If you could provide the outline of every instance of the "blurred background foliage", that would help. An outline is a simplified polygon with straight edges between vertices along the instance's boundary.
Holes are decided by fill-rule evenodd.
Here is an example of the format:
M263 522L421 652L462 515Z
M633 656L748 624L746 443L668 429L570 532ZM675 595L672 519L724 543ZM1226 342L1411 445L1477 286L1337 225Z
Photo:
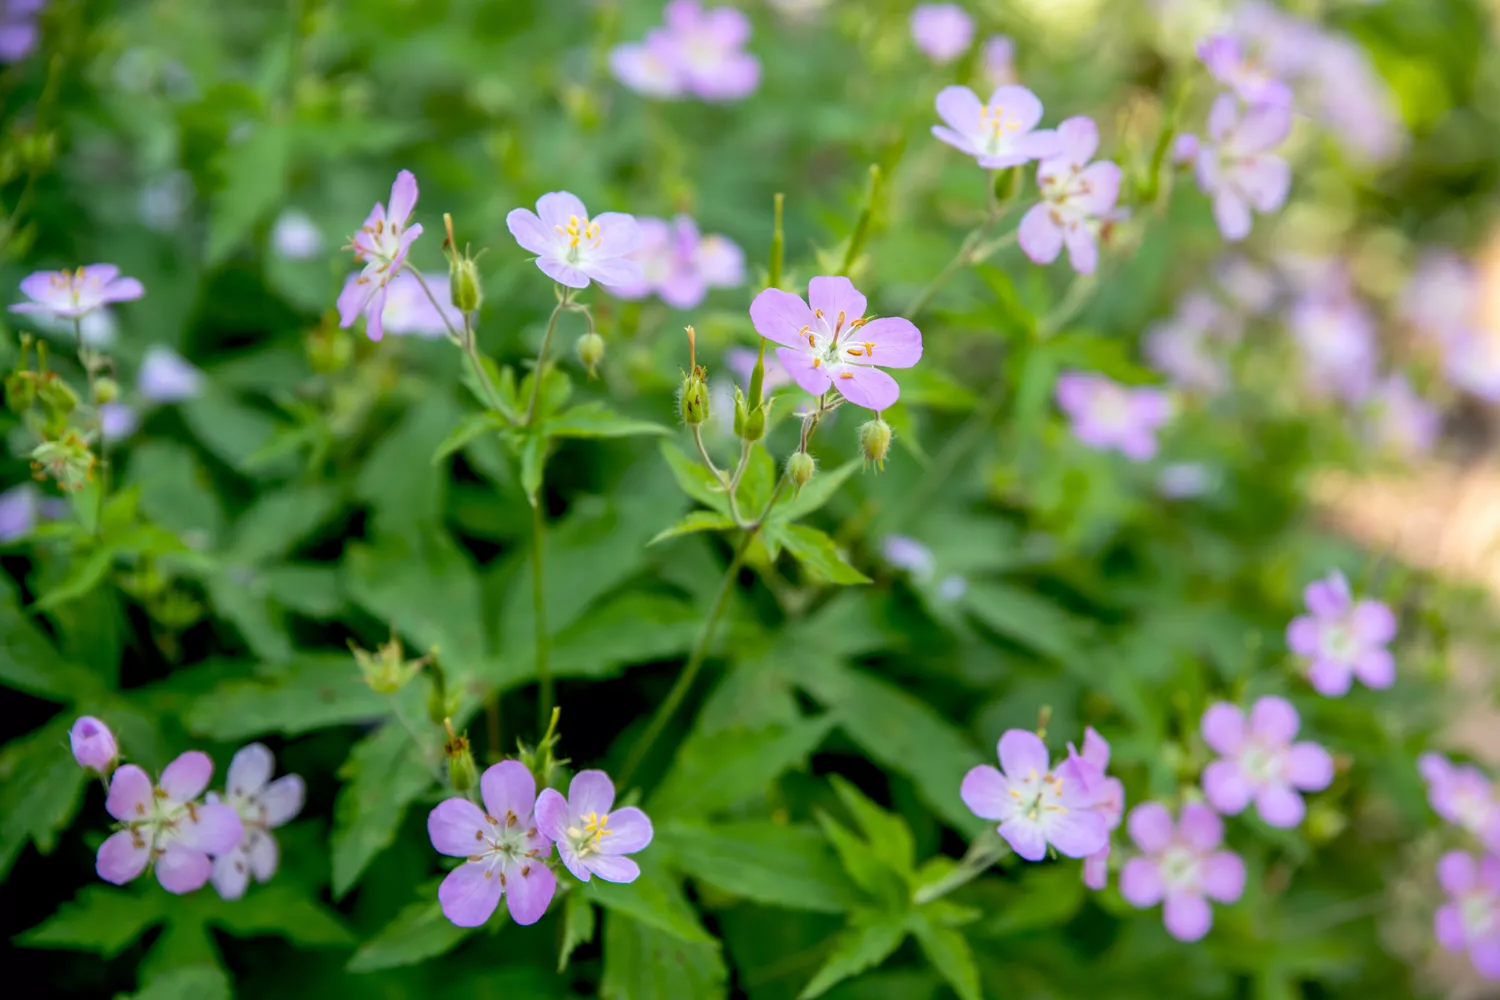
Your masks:
M505 233L504 214L549 190L573 190L595 211L691 215L746 248L752 288L718 291L692 315L588 293L609 351L596 382L567 360L573 397L670 425L687 321L715 378L729 346L756 344L745 307L764 279L774 192L786 193L787 288L835 268L878 164L884 180L856 279L880 314L900 314L985 211L984 173L928 136L936 90L978 76L977 54L938 69L911 46L908 0L837 0L802 18L747 0L764 81L749 100L727 105L643 101L609 77L608 50L660 21L659 3L603 0L51 0L38 52L0 70L3 286L35 269L110 260L148 288L100 331L143 422L112 454L119 495L102 546L86 550L53 521L1 550L0 683L7 685L0 764L0 851L11 974L56 996L253 997L797 997L845 927L882 912L843 872L815 816L857 827L842 777L910 827L915 861L961 851L982 825L958 801L958 783L1006 727L1031 728L1046 705L1055 748L1092 724L1110 738L1132 802L1176 796L1207 760L1196 719L1210 700L1286 692L1347 766L1298 831L1234 820L1229 841L1247 857L1250 890L1201 945L1181 945L1110 891L1087 895L1072 864L1008 864L951 896L886 962L828 994L843 999L967 997L1403 997L1430 993L1432 887L1400 888L1429 870L1440 843L1413 764L1455 711L1450 658L1457 637L1489 649L1494 625L1481 597L1336 536L1308 497L1320 471L1391 472L1348 417L1301 390L1273 322L1247 334L1233 392L1188 404L1167 435L1163 459L1202 463L1212 488L1187 501L1157 491L1161 463L1136 466L1082 448L1050 405L1055 374L1073 366L1150 382L1138 345L1145 328L1208 279L1221 243L1204 198L1182 182L1122 230L1094 288L1007 249L953 281L923 317L924 364L903 374L886 473L853 475L816 517L875 583L835 592L782 563L745 572L691 716L637 780L659 830L639 884L571 894L538 927L460 931L438 915L425 812L442 794L394 718L423 714L415 688L389 700L366 689L347 650L399 635L415 654L439 645L483 758L536 738L527 507L509 455L482 437L435 463L432 455L473 405L449 344L404 336L376 344L337 329L332 305L351 263L338 249L403 167L421 179L419 267L440 271L438 213L452 212L459 240L485 247L481 346L512 365L534 355L553 300L547 284ZM1500 78L1494 5L1470 0L1287 3L1359 41L1390 88L1404 135L1396 155L1374 163L1305 122L1292 137L1293 202L1258 228L1246 252L1266 264L1288 254L1345 258L1363 295L1392 304L1422 245L1478 248L1494 225ZM676 674L729 559L726 545L701 534L645 546L688 508L654 437L567 441L549 463L549 606L566 754L579 766L617 766ZM259 737L308 782L308 808L282 835L282 872L238 903L94 880L104 798L67 756L64 731L80 711L105 717L148 768L200 744L223 766L236 745ZM989 0L967 4L982 28L1015 38L1019 78L1045 101L1048 122L1087 113L1132 181L1149 184L1150 155L1184 88L1183 118L1200 122L1211 90L1191 52L1220 6L1183 0ZM1319 700L1296 677L1281 634L1306 582L1336 566L1402 615L1397 689ZM147 405L130 387L149 345L170 345L206 373L206 391L179 405ZM322 240L309 260L277 253L273 226L288 208L306 213ZM815 447L825 474L858 455L852 413L839 414ZM1455 402L1444 447L1474 455L1490 441L1484 415ZM905 573L882 559L882 540L898 530L932 549L932 573ZM1082 307L1051 337L1042 326L1073 294ZM474 713L488 691L501 693L496 720ZM796 435L789 421L772 432L779 454ZM30 447L12 418L13 453Z

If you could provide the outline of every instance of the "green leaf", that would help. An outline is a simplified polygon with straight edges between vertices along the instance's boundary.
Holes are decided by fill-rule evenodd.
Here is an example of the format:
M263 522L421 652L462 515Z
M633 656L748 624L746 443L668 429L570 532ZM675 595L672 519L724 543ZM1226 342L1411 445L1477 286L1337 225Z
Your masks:
M712 940L695 942L684 941L619 913L609 913L604 920L604 966L599 995L606 1000L722 1000L728 997L727 982L728 976L718 944Z
M273 884L256 887L241 900L227 901L212 893L194 896L193 905L204 919L232 934L243 937L278 936L303 947L345 947L355 943L355 937L334 912L308 894L303 887L282 879Z
M56 845L59 832L70 823L78 808L88 773L78 766L69 749L68 732L71 721L69 712L55 717L45 726L0 748L0 880L4 877L26 844L32 841L41 855L49 855Z
M671 768L650 799L650 814L664 818L675 816L706 816L731 807L753 796L762 795L782 772L802 764L825 737L832 725L833 715L826 715L783 726L770 727L758 731L728 730L708 734L694 733L678 750Z
M1082 906L1087 895L1085 886L1075 871L1066 866L1027 865L1023 877L1015 882L995 880L986 883L985 916L983 923L976 926L975 931L980 937L995 938L1026 934L1060 926L1072 920Z
M506 429L508 425L504 419L496 413L488 412L467 415L448 435L438 446L432 457L432 464L438 464L456 452L464 448L477 438L488 433L495 433Z
M192 732L223 741L238 740L270 733L292 735L332 726L383 719L391 710L390 700L370 689L350 656L308 656L292 660L284 671L268 679L249 679L223 683L196 700L186 712L186 723Z
M950 985L962 1000L983 1000L979 973L972 950L966 938L956 929L931 922L919 915L911 921L911 930L928 960Z
M871 579L851 566L838 551L832 538L825 533L804 525L789 524L779 534L786 551L799 561L811 581L847 585L868 583Z
M257 476L270 476L292 464L284 459L252 465L251 458L269 442L278 431L278 423L262 411L240 402L224 390L204 394L179 404L178 411L197 439L220 459L237 470Z
M776 507L773 515L774 519L789 522L796 521L813 513L826 504L849 478L860 469L863 460L855 458L830 471L820 472L792 499L783 501Z
M670 433L670 429L658 423L630 418L619 415L600 403L592 402L577 406L544 422L542 428L544 435L555 437L590 438L614 438L645 434L665 435Z
M411 408L394 430L387 433L366 459L355 484L356 496L371 506L378 528L393 532L405 532L413 525L437 524L441 520L448 479L432 470L430 460L461 415L447 393L430 393Z
M147 987L133 994L119 994L116 1000L231 1000L232 995L229 977L223 970L211 965L194 965L169 970L154 976Z
M982 622L1000 634L1073 667L1081 666L1083 654L1077 640L1081 625L1065 611L1049 600L1006 584L984 581L970 582L963 598L964 606Z
M117 553L114 547L106 544L95 548L82 558L76 559L67 575L38 599L32 606L33 610L42 611L61 606L84 596L102 583L112 566Z
M756 518L765 510L775 487L777 476L776 464L764 445L756 444L751 447L743 474L740 481L736 497L741 513L748 518Z
M254 564L282 557L332 517L340 503L339 492L334 488L323 486L296 486L262 494L234 523L225 555L226 562Z
M523 438L520 454L520 478L522 488L530 504L534 507L538 504L538 494L542 486L545 464L548 454L548 440L540 433L533 431Z
M660 451L667 462L673 476L679 487L692 498L728 517L729 508L722 484L712 472L688 456L673 443L663 442Z
M344 782L337 795L332 843L332 893L335 899L341 898L352 888L373 858L393 842L408 807L431 787L434 776L418 755L409 735L400 727L390 723L358 743L338 775Z
M820 809L814 809L814 816L827 839L835 849L842 867L853 882L871 896L879 900L884 908L891 911L903 911L909 907L910 893L904 873L893 868L873 845L857 836Z
M647 542L648 547L665 540L686 534L707 531L729 531L737 527L733 519L726 514L702 510L693 510L670 527L658 533Z
M685 897L675 877L666 871L658 859L647 853L636 857L642 872L641 876L631 883L610 883L598 878L582 884L582 891L589 900L609 910L620 913L682 941L714 944L714 938L702 927L694 910Z
M829 780L840 800L851 813L877 856L890 868L908 878L915 874L915 843L909 826L902 817L879 808L852 784L838 775L832 775Z
M412 903L401 910L399 914L356 951L345 968L352 973L364 973L414 964L448 953L474 930L456 926L444 916L434 891L431 899Z
M47 636L19 607L14 586L6 576L0 583L0 683L40 698L61 702L89 699L101 686L100 678L92 671L63 657Z
M798 996L798 1000L808 1000L820 996L836 984L878 965L891 955L906 937L907 929L905 915L860 913L834 940L832 951L813 978Z
M572 954L578 946L591 942L595 935L596 919L594 907L581 891L575 889L567 893L564 903L563 928L563 938L560 948L558 967L558 973L565 972Z
M552 671L559 676L592 677L609 675L621 666L663 660L684 653L690 648L702 626L702 615L697 606L677 598L635 590L629 590L601 602L554 638Z
M80 890L73 900L65 903L45 922L22 933L16 939L22 946L37 948L58 948L89 952L108 958L120 953L166 915L165 907L170 898L150 888L142 895L111 887L91 884Z
M184 445L161 441L148 441L132 450L127 481L140 489L140 509L147 519L179 535L196 535L209 544L216 542L223 527L224 516L207 476L193 451Z
M246 140L226 148L219 159L218 166L223 178L223 186L213 199L205 258L210 267L219 264L248 237L256 222L278 204L284 196L292 146L290 129L282 122L264 121L256 124Z
M656 828L656 842L669 852L676 869L725 893L766 905L828 913L846 912L858 905L863 897L842 871L825 838L812 826L779 824L766 821L749 821L708 826L674 821Z

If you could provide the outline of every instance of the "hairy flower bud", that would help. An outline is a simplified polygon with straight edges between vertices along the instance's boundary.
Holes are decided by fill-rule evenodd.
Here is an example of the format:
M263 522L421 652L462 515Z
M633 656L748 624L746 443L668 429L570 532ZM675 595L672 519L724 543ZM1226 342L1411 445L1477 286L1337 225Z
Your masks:
M444 724L449 735L444 745L444 752L446 757L449 783L454 790L460 793L465 793L477 783L477 771L469 742L465 735L455 734L449 720L445 719Z
M394 694L403 688L427 662L427 657L407 661L399 639L393 635L388 642L379 644L373 654L357 646L350 640L349 647L354 656L364 680L371 689L380 694Z
M65 415L75 410L79 402L78 394L64 381L54 373L48 372L40 380L37 396L42 407L51 413Z
M880 417L876 417L862 425L859 430L859 441L865 460L874 464L877 469L883 469L883 463L888 454L892 437L891 427Z
M70 740L75 759L80 766L107 776L113 769L118 759L118 745L113 734L105 723L94 717L85 716L77 719L70 731Z
M594 377L596 367L601 361L605 353L606 346L602 337L597 332L589 331L579 338L576 344L576 353L579 361L588 370L590 377Z
M709 419L710 409L706 370L699 366L695 366L692 372L685 374L681 388L679 401L682 420L690 427L702 425Z
M803 451L794 452L787 460L786 469L787 477L798 491L812 479L815 471L815 461L809 454Z
M113 402L119 397L120 387L114 379L108 377L97 379L93 387L93 401L97 406Z

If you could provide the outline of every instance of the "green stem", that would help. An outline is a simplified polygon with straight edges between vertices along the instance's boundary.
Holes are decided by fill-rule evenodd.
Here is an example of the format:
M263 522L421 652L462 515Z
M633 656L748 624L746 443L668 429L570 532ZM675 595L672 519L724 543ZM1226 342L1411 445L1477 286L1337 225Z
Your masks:
M545 727L552 713L554 698L553 682L549 667L550 641L546 612L544 564L545 516L540 495L532 506L532 579L536 672L540 688L539 707L539 729Z
M533 384L523 425L529 426L533 423L537 409L546 360L551 340L555 331L558 319L562 312L570 306L573 289L566 289L550 317L538 355L533 377Z
M920 905L931 902L965 885L986 871L994 864L1010 853L1012 848L991 831L976 839L970 846L964 857L953 871L935 883L919 888L913 895L913 904Z
M91 356L84 343L80 316L74 316L73 322L77 346L77 357L86 374L89 401L93 409L99 449L99 478L97 491L94 530L96 536L102 534L103 511L108 490L108 446L104 432L102 415L97 394L95 367Z
M479 356L472 314L463 312L463 331L459 331L448 318L446 309L441 305L420 271L408 265L404 268L415 277L437 313L442 318L451 340L462 349L491 409L504 416L506 412L498 392Z

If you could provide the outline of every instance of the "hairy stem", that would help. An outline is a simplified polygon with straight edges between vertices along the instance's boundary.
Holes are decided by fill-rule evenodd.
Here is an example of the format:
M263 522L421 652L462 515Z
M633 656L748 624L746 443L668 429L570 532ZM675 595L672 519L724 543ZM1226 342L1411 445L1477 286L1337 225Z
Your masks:
M571 305L572 289L565 289L551 315L538 354L533 376L533 384L523 424L528 427L533 423L536 414L548 351L561 313Z

